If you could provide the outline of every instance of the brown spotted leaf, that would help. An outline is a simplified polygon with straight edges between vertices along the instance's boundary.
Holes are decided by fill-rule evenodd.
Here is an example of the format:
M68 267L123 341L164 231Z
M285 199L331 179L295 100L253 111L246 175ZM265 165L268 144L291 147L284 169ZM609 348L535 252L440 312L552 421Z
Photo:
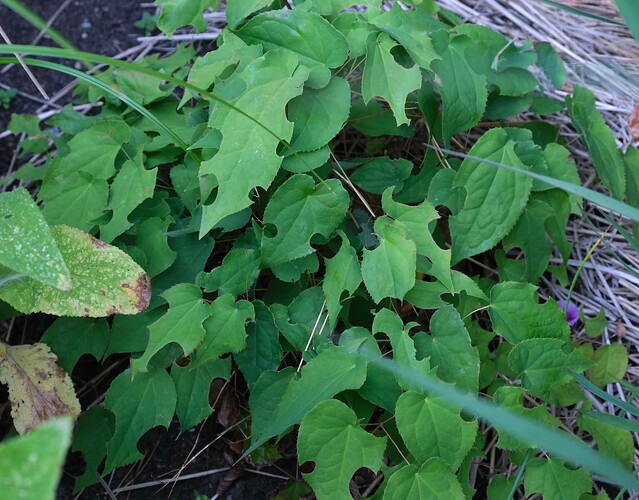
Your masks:
M51 231L71 276L73 288L69 291L63 291L26 277L10 280L11 271L0 266L0 298L23 313L41 312L62 316L81 316L98 317L116 314L135 314L145 309L148 305L150 294L150 280L141 267L134 262L127 254L117 248L107 244L78 229L62 225L51 227Z
M0 346L0 382L7 385L9 389L9 399L11 403L11 413L16 430L21 434L25 434L42 423L59 416L69 415L76 419L81 410L80 404L75 394L72 382L68 374L56 364L57 358L50 350L46 344L37 343L32 345L22 345L14 346L4 345Z

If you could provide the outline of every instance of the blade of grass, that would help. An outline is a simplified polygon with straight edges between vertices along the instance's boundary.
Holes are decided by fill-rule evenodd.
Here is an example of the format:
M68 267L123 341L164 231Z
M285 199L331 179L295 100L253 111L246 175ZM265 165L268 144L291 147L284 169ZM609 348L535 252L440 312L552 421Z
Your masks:
M38 29L45 32L51 39L61 47L71 50L77 50L74 45L56 30L50 26L41 18L27 7L17 0L0 0L0 2Z
M633 415L639 417L639 408L609 394L597 386L581 375L569 369L570 374L576 379L578 383L595 395L609 402L628 413Z
M639 3L635 0L614 0L621 14L625 21L627 26L633 35L636 41L639 42Z
M81 51L29 45L21 45L17 44L9 46L0 43L0 54L10 54L14 53L24 55L34 55L93 62L117 67L125 70L144 74L158 78L160 80L167 81L179 86L193 91L225 106L232 110L241 114L252 121L287 146L291 145L276 134L276 133L256 119L227 101L206 90L168 74L157 71L139 64L131 63L105 56Z
M532 449L529 448L527 451L523 461L521 465L518 470L514 483L506 499L507 500L512 500L520 484L524 474L525 470L532 455Z
M29 58L25 58L24 61L28 65L45 68L64 73L87 82L99 88L120 100L135 110L154 123L163 131L182 149L197 162L200 162L198 155L193 151L189 149L187 144L167 125L148 110L125 94L111 88L110 86L98 79L81 71L57 63ZM0 64L16 63L16 57L0 57Z
M602 22L616 25L623 26L624 24L620 22L592 13L558 2L551 0L538 0L540 2L554 7L569 13L578 15L596 20Z
M588 200L596 204L609 209L636 222L639 222L639 209L588 188L550 177L497 162L443 148L440 148L441 151L451 156L462 158L466 158L510 171L525 175L567 192ZM425 147L434 148L429 144L424 142Z
M576 271L570 286L566 299L564 308L564 312L567 314L569 304L570 304L571 297L575 287L580 274L584 267L586 263L599 245L604 239L607 233L610 228L610 225L600 236L595 242L582 260L579 266Z
M625 418L620 416L612 415L607 413L596 411L588 411L584 410L579 412L581 413L605 423L634 432L639 432L639 422Z

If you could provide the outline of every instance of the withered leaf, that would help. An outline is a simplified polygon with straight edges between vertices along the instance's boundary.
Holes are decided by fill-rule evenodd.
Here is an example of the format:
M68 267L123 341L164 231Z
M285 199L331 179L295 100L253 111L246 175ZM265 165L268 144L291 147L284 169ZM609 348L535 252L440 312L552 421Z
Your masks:
M11 405L11 413L16 429L20 434L24 434L46 421L58 416L69 415L75 418L81 413L80 404L76 396L72 382L68 374L56 364L57 358L45 344L37 343L32 345L0 346L0 382L8 386Z

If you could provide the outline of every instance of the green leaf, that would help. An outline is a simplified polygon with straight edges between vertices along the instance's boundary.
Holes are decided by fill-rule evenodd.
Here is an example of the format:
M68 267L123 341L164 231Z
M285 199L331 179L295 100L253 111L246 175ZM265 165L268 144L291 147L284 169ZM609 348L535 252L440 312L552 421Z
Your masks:
M63 290L70 290L72 286L71 279L66 265L49 228L32 198L24 188L20 187L10 192L0 193L0 265L5 266L18 273L27 276L45 284Z
M106 244L79 230L65 226L55 226L50 229L71 274L73 289L66 292L45 285L27 277L10 281L0 288L0 298L24 313L39 312L68 316L106 316L117 313L126 314L136 314L147 307L150 296L150 285L148 275L121 250ZM0 267L0 282L4 272Z
M231 373L231 358L224 358L212 361L194 368L188 365L184 367L174 364L171 369L171 376L174 382L177 395L176 414L180 422L181 431L184 432L197 425L214 412L209 402L209 393L211 384L214 379L219 378L229 381Z
M595 317L591 318L581 317L582 315L580 313L580 320L584 323L586 335L591 338L595 338L600 336L602 334L608 323L606 316L605 311L602 307Z
M331 154L331 148L327 145L314 151L294 153L284 158L281 166L283 169L293 173L303 173L318 169L327 163Z
M502 500L507 498L516 482L517 476L505 477L507 476L499 474L497 475L493 475L487 489L487 496L488 500Z
M271 269L274 275L283 282L295 282L300 281L302 275L316 273L319 268L319 260L316 253L312 253L307 255L282 264L275 265Z
M288 117L294 124L293 135L290 141L290 151L311 151L316 150L324 146L340 132L349 116L351 91L348 81L339 77L333 77L326 86L320 89L305 88L301 95L291 100L287 108Z
M414 135L414 129L408 124L397 126L392 110L387 109L382 107L376 100L372 100L366 103L361 99L354 99L351 104L351 113L349 123L357 130L368 136L374 137L386 135L393 135L405 137L410 137Z
M348 239L344 233L340 231L338 233L342 241L340 248L336 255L330 259L325 259L325 272L323 284L323 289L326 300L326 305L330 320L329 328L333 329L336 324L338 315L341 309L341 297L343 292L346 291L352 296L358 287L362 280L361 273L356 251L351 247Z
M108 185L105 180L95 178L88 173L81 170L59 181L58 185L65 185L65 191L53 197L46 196L45 183L38 197L46 202L42 212L48 224L67 224L89 232L95 225L94 220L102 216L108 200Z
M364 359L343 348L328 346L305 365L297 375L292 366L278 372L265 372L261 375L251 393L249 401L252 417L251 445L247 453L251 452L272 437L282 433L291 426L299 423L306 414L320 402L331 398L336 394L348 389L358 389L364 383L366 376L366 363Z
M107 475L117 467L129 464L140 460L144 456L137 450L137 443L144 433L152 428L160 425L168 428L174 413L176 405L176 391L174 383L169 374L163 369L159 369L146 373L141 373L132 379L131 371L127 369L115 378L106 394L105 407L115 415L115 428L113 436L109 441L107 445L108 454L103 475Z
M379 10L369 13L369 23L391 36L404 47L415 63L425 69L429 69L432 61L440 58L434 49L430 37L426 34L437 28L439 23L432 18L424 15L417 15L415 11L404 10L398 4L394 4L390 11Z
M70 444L73 427L72 418L59 418L46 423L27 435L4 440L0 445L0 469L3 473L0 477L0 487L5 498L15 498L52 499L56 498L57 486L61 476L67 450ZM38 467L35 474L34 467Z
M204 288L208 292L219 291L220 295L230 294L236 297L243 293L255 283L259 274L259 266L261 259L261 255L258 250L252 249L237 248L232 250L226 254L220 266L207 273L199 273L196 283Z
M536 62L536 54L531 48L530 43L525 43L520 47L489 27L468 23L454 27L456 32L463 36L455 36L454 43L463 54L467 62L474 72L485 77L491 92L498 89L499 95L513 97L525 95L537 89L539 85L537 78L526 68Z
M243 20L255 12L268 6L273 2L270 0L227 0L225 12L228 25L231 29L235 29Z
M141 156L134 161L130 160L125 161L115 178L111 186L108 203L105 209L113 212L111 220L105 224L100 226L100 238L108 244L134 224L128 221L128 217L134 209L146 199L153 197L157 173L157 169L145 170Z
M541 68L546 76L551 82L556 89L560 89L564 85L566 78L566 71L561 59L550 43L546 42L543 42L535 44L535 50L538 56L537 66Z
M197 350L195 359L192 363L194 368L215 359L222 355L230 352L235 353L239 352L246 347L246 331L245 324L248 319L254 319L255 315L253 304L245 300L235 301L234 297L228 294L220 296L211 304L208 318L203 325L207 335Z
M67 144L70 152L65 156L56 157L49 166L39 194L40 199L47 200L66 191L67 176L72 176L79 171L91 174L92 178L105 180L110 178L116 173L115 164L116 157L122 145L130 139L130 129L123 120L118 117L111 115L97 121L88 128L76 134Z
M71 377L56 364L57 357L51 353L49 347L41 342L30 345L19 345L13 346L6 344L0 344L0 383L7 385L9 390L9 400L11 404L11 415L14 426L19 434L24 434L50 419L64 415L69 415L75 419L80 413L80 404L76 396Z
M147 372L149 363L152 357L168 344L173 343L179 344L185 356L190 354L202 341L205 336L203 322L212 314L211 309L202 299L202 293L199 287L189 284L179 284L163 292L162 296L169 304L169 310L156 321L148 326L150 334L148 345L141 357L132 360L131 368L134 375Z
M245 348L233 356L249 387L253 387L263 372L271 370L275 371L279 367L283 352L279 340L279 331L276 326L274 317L269 307L260 301L252 301L255 312L255 320L247 326L246 348Z
M382 205L386 214L402 224L406 230L408 238L415 242L417 254L424 256L432 263L429 273L442 283L448 291L453 291L454 287L451 272L451 251L443 249L437 245L433 238L431 229L433 222L439 219L439 214L431 204L426 201L417 206L411 206L398 203L394 201L390 190L385 190L382 199Z
M632 467L634 455L634 441L631 431L601 421L586 414L581 413L577 415L577 423L580 428L588 432L594 439L601 453L623 464L628 467Z
M533 395L542 396L549 393L553 388L566 383L572 379L568 370L581 372L590 366L590 362L584 358L567 343L562 340L554 338L534 338L520 342L516 345L509 355L508 362L514 370L522 374L522 385Z
M567 110L575 127L579 133L582 140L586 145L598 176L616 199L623 200L626 184L625 168L622 156L616 145L614 134L606 124L601 114L595 107L595 97L591 91L579 86L575 86L572 95L566 97Z
M73 438L72 452L82 452L86 465L85 472L75 478L74 493L85 487L96 483L98 475L97 471L107 453L107 442L112 437L115 427L115 419L113 414L102 406L93 406L81 414L77 422Z
M430 357L430 365L437 368L437 375L443 381L456 384L458 388L474 393L478 392L480 362L478 350L471 345L471 340L460 315L452 305L446 305L435 312L430 321L431 336L420 334L414 338L416 344L420 341L417 347L421 357Z
M154 293L154 297L174 285L180 283L193 283L206 264L210 256L215 243L214 239L210 237L199 239L197 234L189 233L177 236L171 238L171 244L170 248L176 253L175 259L172 265L153 280Z
M273 237L263 236L262 241L262 266L269 267L302 257L313 252L310 242L312 236L318 233L328 238L343 219L348 209L350 198L338 179L330 179L317 185L309 175L299 174L293 176L280 187L271 198L264 213L264 224L274 224L278 233Z
M588 378L596 385L601 386L621 380L624 376L628 367L628 353L624 345L620 344L605 345L596 350L592 358L593 365L588 372Z
M204 31L207 25L202 15L204 10L209 8L216 9L220 0L156 0L154 5L160 5L162 8L157 24L158 28L170 37L176 29L187 25L191 25L195 27L198 32Z
M58 318L43 334L41 341L49 346L58 358L58 363L68 374L72 373L75 366L80 357L85 354L90 354L99 361L105 352L109 338L109 326L105 319L71 318Z
M303 418L300 426L298 438L298 459L300 464L311 460L316 463L313 473L303 475L318 499L351 499L349 483L354 473L360 468L365 467L375 472L379 471L386 446L386 438L376 437L363 430L358 424L356 414L344 404L332 399L320 403Z
M369 24L365 22L359 12L347 11L338 14L332 21L332 25L347 39L349 51L349 55L351 59L357 58L363 56L366 51L366 40L369 34L370 30ZM320 5L326 5L325 1L321 0Z
M403 299L407 292L412 289L415 283L416 261L416 244L408 236L407 232L402 224L384 216L377 219L374 226L376 234L380 241L379 246L372 250L364 249L361 268L364 282L369 293L376 303L387 297Z
M436 457L441 458L454 472L459 468L467 454L473 446L477 432L477 421L468 422L463 419L458 410L446 403L444 398L436 396L425 397L417 392L409 391L402 395L397 402L395 415L398 429L407 447L418 462L424 464L431 458Z
M509 343L516 344L526 339L539 338L555 338L566 342L570 340L570 329L567 324L565 314L553 299L543 304L538 304L537 287L529 283L502 282L494 286L491 291L489 313L495 333L505 338Z
M416 355L416 351L413 339L409 335L409 330L417 324L409 323L405 328L400 317L396 314L387 309L383 309L375 315L372 332L374 335L381 332L385 333L390 340L393 354L393 360L400 366L415 373L425 375L429 375L431 371L429 359L417 359ZM422 392L419 385L415 385L412 377L408 377L401 375L396 375L396 379L401 388L408 390L413 390L418 392Z
M400 45L385 33L372 33L368 36L366 60L362 80L362 95L365 105L375 97L380 97L387 101L393 111L397 125L407 124L411 123L405 112L406 99L408 94L421 87L421 76L419 68L415 65L408 69L396 62L391 52L396 47Z
M234 214L251 205L248 195L256 187L267 188L276 176L282 160L276 151L281 139L291 140L294 125L287 120L285 111L287 103L302 92L302 86L306 78L306 71L300 67L296 56L286 51L273 50L248 65L238 76L244 80L247 90L232 104L243 113L231 109L219 127L223 137L218 153L212 159L202 162L199 176L214 175L218 184L218 193L211 205L204 205L200 230L200 238L228 215ZM255 165L260 165L259 169L255 170Z
M368 363L366 380L362 386L358 389L357 393L375 405L379 406L394 414L396 402L402 393L402 391L394 377L389 377L385 371L374 363ZM340 345L360 352L367 350L366 358L371 359L381 358L382 354L376 339L369 331L361 327L352 327L342 333L339 339Z
M635 3L629 0L614 0L628 28L632 33L635 39L639 42L639 12Z
M525 207L531 190L532 179L504 169L498 169L477 160L465 158L455 178L454 187L463 187L467 194L462 212L450 218L450 227L452 242L452 259L454 263L492 248L511 231ZM484 134L470 150L469 155L512 166L522 170L529 170L515 153L514 144L504 129L496 128Z
M69 155L57 157L50 163L38 195L39 199L45 201L43 213L49 224L68 224L88 232L93 226L93 220L101 216L108 199L108 187L105 181L115 174L115 159L123 143L130 139L130 129L120 118L110 117L98 121L71 139L67 145L70 150Z
M447 144L451 137L455 134L469 129L478 123L484 113L487 100L486 78L482 75L478 74L472 69L463 53L463 45L459 42L465 37L455 37L448 45L441 55L441 60L433 62L433 68L438 78L438 87L441 95L443 107L442 130L443 139Z
M532 408L525 407L523 403L525 391L522 387L505 386L498 389L495 393L493 397L494 402L499 406L526 417L537 421L550 427L558 427L560 422L553 416L549 414L545 407L539 406ZM522 441L512 436L502 429L499 425L494 425L499 435L497 446L503 449L514 450L533 448L532 440L529 442Z
M392 160L387 157L375 157L357 169L350 177L352 182L366 191L376 194L382 194L388 187L394 187L397 192L404 187L404 181L409 178L414 165L409 160L403 159Z
M592 488L591 479L587 471L581 469L573 470L567 468L561 460L555 459L535 459L530 461L526 469L524 484L526 495L527 496L537 492L542 494L544 498L549 498L561 500L566 499L566 500L579 498L582 494L590 492Z
M301 63L311 70L307 86L318 89L327 85L331 77L331 70L339 67L346 61L348 54L348 44L343 35L319 15L299 9L270 11L258 15L250 20L235 33L247 43L256 44L261 44L265 50L272 51L278 48L283 48L297 55Z
M461 500L465 498L460 483L455 475L444 461L438 458L432 458L426 462L419 468L415 465L405 465L391 476L384 492L383 500L389 500L423 499L444 500Z
M158 217L148 217L137 228L136 242L135 246L141 250L146 258L143 266L149 276L154 277L158 275L170 267L176 259L177 253L168 245L167 234L168 226L173 223L173 219L169 217L163 219Z
M546 271L553 246L546 236L546 228L547 220L555 215L553 208L546 203L536 199L531 199L513 229L504 239L504 247L507 252L516 246L524 251L525 256L524 267L524 278L531 283L537 283L542 274Z

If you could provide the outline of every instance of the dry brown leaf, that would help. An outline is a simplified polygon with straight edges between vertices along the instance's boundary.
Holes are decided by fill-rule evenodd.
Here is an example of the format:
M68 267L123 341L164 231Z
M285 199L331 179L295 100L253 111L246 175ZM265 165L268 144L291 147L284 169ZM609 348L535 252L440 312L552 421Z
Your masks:
M629 129L633 141L639 141L639 105L635 104L629 119Z
M11 405L11 413L16 429L20 434L24 434L46 421L58 416L69 415L75 419L81 412L80 404L76 396L72 382L68 374L56 364L57 358L45 344L37 343L32 345L0 346L0 382L8 385Z

